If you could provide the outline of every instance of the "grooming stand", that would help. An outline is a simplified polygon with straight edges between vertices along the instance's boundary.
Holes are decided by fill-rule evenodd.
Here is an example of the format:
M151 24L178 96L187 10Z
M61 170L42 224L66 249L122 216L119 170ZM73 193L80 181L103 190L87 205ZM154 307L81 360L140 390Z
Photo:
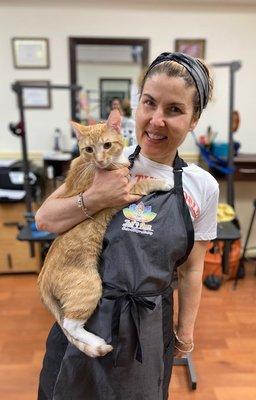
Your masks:
M197 380L195 370L193 364L192 359L190 354L187 355L181 358L174 358L174 361L173 365L177 366L179 365L186 366L187 372L188 373L189 385L192 390L195 390L197 386Z

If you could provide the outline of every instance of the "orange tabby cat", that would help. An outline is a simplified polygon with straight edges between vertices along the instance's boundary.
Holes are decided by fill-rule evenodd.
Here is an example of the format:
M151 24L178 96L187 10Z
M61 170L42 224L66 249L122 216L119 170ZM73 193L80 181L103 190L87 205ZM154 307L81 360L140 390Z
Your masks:
M102 284L98 269L98 258L101 252L103 239L107 226L117 209L106 209L85 220L68 231L58 236L53 243L48 253L38 280L39 287L43 302L57 320L70 342L90 357L103 356L112 350L112 346L108 344L101 338L85 330L84 325L95 309L102 295ZM119 132L121 123L121 118L118 110L112 111L106 124L99 124L87 127L76 123L72 123L78 139L80 156L73 161L66 180L66 192L64 197L70 197L85 191L89 188L93 180L95 168L116 169L130 164L123 154L123 141ZM157 190L170 190L169 184L164 181L154 179L144 179L135 184L131 193L144 195Z

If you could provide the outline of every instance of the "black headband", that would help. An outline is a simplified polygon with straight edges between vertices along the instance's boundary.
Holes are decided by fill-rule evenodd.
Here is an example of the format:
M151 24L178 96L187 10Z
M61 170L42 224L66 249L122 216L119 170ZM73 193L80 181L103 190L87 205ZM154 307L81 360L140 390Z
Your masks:
M183 66L184 66L193 79L195 83L199 95L200 103L200 114L206 106L208 101L209 93L209 78L205 69L202 63L197 59L185 54L178 52L171 53L167 52L164 52L157 57L150 65L147 71L147 75L156 65L166 61L174 61Z

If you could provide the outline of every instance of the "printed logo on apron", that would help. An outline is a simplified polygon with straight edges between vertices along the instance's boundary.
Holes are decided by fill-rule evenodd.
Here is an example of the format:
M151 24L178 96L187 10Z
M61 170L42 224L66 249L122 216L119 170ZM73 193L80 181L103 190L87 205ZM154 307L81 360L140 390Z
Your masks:
M147 223L152 222L158 214L151 211L152 207L150 206L145 206L142 201L138 204L132 204L127 208L123 208L123 213L126 218L122 226L122 230L126 231L130 231L136 233L149 235L153 235L154 232L151 225Z

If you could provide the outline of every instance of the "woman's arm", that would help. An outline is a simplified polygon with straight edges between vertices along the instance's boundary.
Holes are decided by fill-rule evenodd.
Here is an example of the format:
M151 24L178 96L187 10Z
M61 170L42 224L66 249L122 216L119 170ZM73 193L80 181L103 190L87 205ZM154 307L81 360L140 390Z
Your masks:
M129 193L134 183L129 183L126 177L129 173L129 169L125 167L118 170L110 171L97 169L92 186L83 194L84 203L90 216L105 208L112 207L120 207L135 201L139 200L141 196L131 195ZM77 196L65 198L61 197L65 194L65 183L48 197L36 213L35 219L38 229L56 233L62 233L86 219L86 214L77 206Z
M207 248L208 241L196 241L192 250L186 262L182 266L178 267L178 317L177 336L182 342L187 343L193 342L193 334L195 322L200 302L202 287L202 274L203 272L205 255Z

